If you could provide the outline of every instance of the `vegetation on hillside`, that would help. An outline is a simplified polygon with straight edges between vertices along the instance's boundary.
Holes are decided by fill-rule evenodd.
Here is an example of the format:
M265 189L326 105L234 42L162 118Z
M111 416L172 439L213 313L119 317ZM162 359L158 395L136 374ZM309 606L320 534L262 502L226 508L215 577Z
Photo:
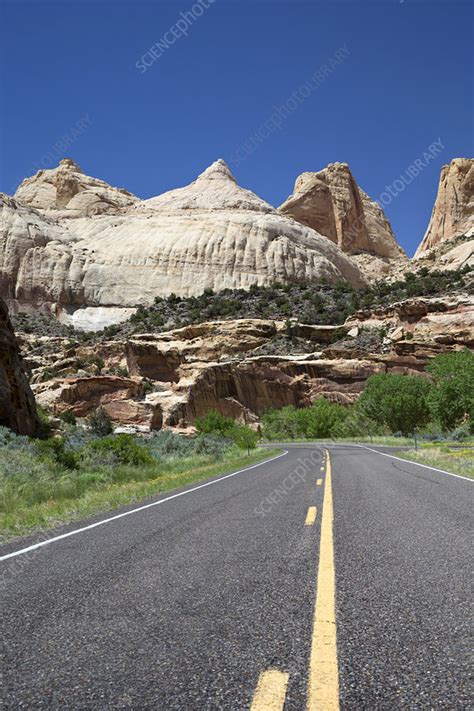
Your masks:
M471 268L466 267L458 271L430 271L424 267L414 273L408 272L398 281L381 281L366 289L357 289L344 280L332 286L323 279L318 283L280 284L264 287L254 285L247 289L226 289L217 293L207 288L200 296L183 298L172 294L167 297L156 297L154 305L149 307L139 306L129 320L121 324L107 327L100 333L77 333L71 328L41 314L29 315L23 314L13 317L16 331L43 335L67 337L71 336L84 341L106 340L112 338L124 338L139 332L159 332L201 322L224 319L249 318L260 318L276 320L295 319L303 323L315 323L325 325L338 325L357 310L386 305L414 296L428 296L455 291L464 288L471 290Z

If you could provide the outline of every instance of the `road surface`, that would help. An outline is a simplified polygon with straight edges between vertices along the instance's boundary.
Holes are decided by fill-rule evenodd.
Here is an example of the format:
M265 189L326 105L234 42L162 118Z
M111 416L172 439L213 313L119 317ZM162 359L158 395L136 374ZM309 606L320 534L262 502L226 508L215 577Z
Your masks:
M3 622L3 706L7 709L251 709L468 709L473 702L468 680L470 649L470 598L472 482L359 447L293 445L280 457L203 486L197 485L152 500L148 508L127 507L119 519L109 514L69 525L41 537L9 543L0 548Z

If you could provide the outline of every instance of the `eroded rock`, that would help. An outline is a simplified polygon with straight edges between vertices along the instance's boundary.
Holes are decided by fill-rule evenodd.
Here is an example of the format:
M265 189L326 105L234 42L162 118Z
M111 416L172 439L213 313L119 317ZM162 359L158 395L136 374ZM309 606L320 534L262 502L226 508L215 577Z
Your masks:
M8 312L5 303L0 299L0 426L7 427L20 434L27 435L33 435L37 429L38 423L34 398L25 373L17 342L8 316Z
M422 256L429 250L441 244L452 240L461 235L474 236L474 159L462 158L454 158L449 165L443 166L440 176L438 191L427 231L415 254L415 258Z
M300 175L296 180L294 192L280 207L281 212L290 216L327 237L348 254L356 254L363 252L387 258L401 258L406 257L395 239L390 225L381 207L360 189L346 163L332 163L319 172L307 172Z
M181 296L200 295L205 289L248 288L253 284L268 285L277 282L313 282L324 277L331 283L344 278L359 287L365 283L360 271L337 246L313 230L290 219L251 192L239 187L224 161L217 161L188 186L143 201L83 174L75 164L65 163L50 171L42 171L21 184L14 199L3 196L0 238L0 292L13 303L43 308L47 305L66 322L93 329L107 325L107 308L112 323L128 316L127 308L152 304L155 297L174 293Z

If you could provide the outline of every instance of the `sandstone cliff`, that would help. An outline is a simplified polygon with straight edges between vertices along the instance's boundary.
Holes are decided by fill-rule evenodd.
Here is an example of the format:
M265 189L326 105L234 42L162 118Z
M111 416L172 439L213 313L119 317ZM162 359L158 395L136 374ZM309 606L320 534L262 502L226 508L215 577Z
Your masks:
M23 366L20 356L18 347L10 321L5 303L0 300L0 425L10 428L19 434L30 435L34 434L38 424L34 399L26 377L23 371Z
M439 245L464 235L470 237L474 237L474 159L457 158L452 160L450 164L443 167L441 171L438 192L427 231L415 254L415 258L422 256L429 250Z
M320 396L345 404L356 401L369 376L378 372L423 373L428 360L437 354L474 345L474 299L465 292L446 297L413 298L389 306L357 312L341 327L293 324L288 338L286 322L257 319L242 319L198 324L159 334L138 334L125 341L110 341L91 346L71 347L70 340L55 339L50 365L54 366L57 377L44 381L49 365L36 360L34 348L27 360L33 369L34 389L39 402L57 413L71 411L82 418L100 403L116 423L144 429L166 427L189 428L196 418L214 408L224 414L249 423L256 422L265 410L286 405L307 406ZM264 349L283 337L287 338L287 354L264 353ZM80 367L92 368L98 357L103 362L104 374L78 373ZM118 377L107 374L119 368L129 376ZM295 354L295 338L305 350ZM63 358L58 361L58 354L62 350Z
M390 225L381 207L359 188L347 164L343 163L332 163L319 172L307 172L300 175L296 180L294 192L280 207L281 212L316 230L338 245L347 254L357 254L365 252L384 258L401 258L405 256L395 239Z
M49 306L73 323L85 308L100 310L96 325L100 327L130 313L119 309L153 302L155 296L200 294L206 288L217 290L276 282L311 282L326 277L331 283L344 278L359 287L365 282L359 270L337 246L323 236L285 216L249 191L238 186L225 163L218 160L190 185L143 202L84 175L72 161L62 161L58 169L41 172L22 183L14 199L4 196L1 201L0 262L0 289L13 305ZM88 311L86 321L94 323L94 312Z

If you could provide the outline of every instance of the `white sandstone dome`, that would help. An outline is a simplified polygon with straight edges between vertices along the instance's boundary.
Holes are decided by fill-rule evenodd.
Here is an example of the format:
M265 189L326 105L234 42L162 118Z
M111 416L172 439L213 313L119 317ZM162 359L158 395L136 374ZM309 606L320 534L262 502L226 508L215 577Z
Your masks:
M8 217L4 217L0 247L0 283L8 283L8 298L26 304L50 303L64 312L73 313L76 308L101 307L100 325L107 321L104 308L110 308L115 321L118 309L151 304L156 296L168 296L171 292L181 296L198 295L205 289L248 288L253 284L266 285L276 282L314 282L324 277L331 282L344 279L360 287L364 281L358 269L336 245L313 230L282 214L253 193L238 186L227 165L221 160L214 163L190 185L144 201L109 186L101 194L102 213L107 203L109 214L96 214L85 207L89 200L96 199L102 181L84 176L74 164L63 165L44 176L45 171L22 183L14 200L9 198ZM58 200L58 188L68 170L72 181L84 187L65 202ZM41 243L31 244L31 226L40 224ZM15 260L10 259L14 243Z

